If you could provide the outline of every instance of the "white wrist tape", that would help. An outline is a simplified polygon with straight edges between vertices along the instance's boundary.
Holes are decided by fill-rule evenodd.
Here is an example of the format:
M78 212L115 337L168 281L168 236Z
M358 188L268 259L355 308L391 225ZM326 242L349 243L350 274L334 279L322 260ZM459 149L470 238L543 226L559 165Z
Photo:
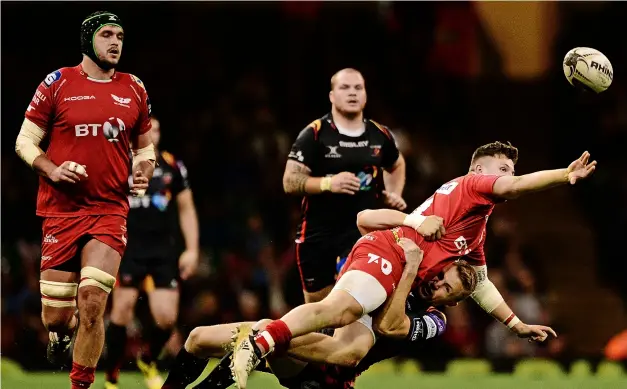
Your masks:
M510 329L512 329L516 324L520 323L520 319L512 312L510 316L502 322Z
M504 300L502 296L498 290L490 280L486 277L483 281L478 283L475 290L471 296L479 306L483 309L488 313L490 313L500 305Z
M19 157L25 161L28 165L32 167L34 161L38 156L43 154L43 151L38 147L45 135L45 131L29 120L25 119L16 140L15 150Z
M154 145L151 142L151 144L141 149L133 150L133 163L132 165L133 169L133 173L136 169L137 165L141 162L146 161L152 164L156 161L156 157Z
M416 230L419 228L426 219L426 217L417 213L413 213L406 216L403 222L403 225L406 226L410 227Z

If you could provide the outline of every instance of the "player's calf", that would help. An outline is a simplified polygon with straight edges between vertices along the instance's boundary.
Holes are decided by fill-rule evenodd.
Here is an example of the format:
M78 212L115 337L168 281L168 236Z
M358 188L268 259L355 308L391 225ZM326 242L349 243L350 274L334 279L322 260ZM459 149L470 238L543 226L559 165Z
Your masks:
M80 321L74 349L73 362L70 378L72 385L72 389L80 389L89 388L94 381L95 368L102 351L104 340L104 324L103 319L107 298L115 283L115 277L97 268L88 266L81 270L81 280L79 285L78 304Z
M60 282L41 280L40 287L42 306L42 321L44 325L49 332L49 342L47 348L47 358L52 365L63 366L71 359L69 354L71 343L77 324L77 319L75 315L76 305L77 283Z

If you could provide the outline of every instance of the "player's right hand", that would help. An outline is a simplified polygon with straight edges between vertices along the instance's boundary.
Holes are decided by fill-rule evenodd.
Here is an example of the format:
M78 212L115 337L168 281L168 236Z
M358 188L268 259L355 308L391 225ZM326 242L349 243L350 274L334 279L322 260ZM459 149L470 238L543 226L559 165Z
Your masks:
M48 177L52 181L56 183L63 182L73 183L80 182L82 178L87 178L86 166L77 163L72 161L65 161L51 172Z
M426 218L418 228L417 227L417 232L421 235L428 241L432 241L439 240L445 233L444 220L440 217L435 215L431 215L426 217Z
M400 238L397 244L402 247L405 254L406 263L405 266L406 269L416 272L418 270L419 266L422 261L424 252L420 248L413 240L404 237Z
M342 172L335 175L331 177L331 192L336 193L341 193L353 195L360 190L361 183L359 178L356 177L355 174L348 172Z

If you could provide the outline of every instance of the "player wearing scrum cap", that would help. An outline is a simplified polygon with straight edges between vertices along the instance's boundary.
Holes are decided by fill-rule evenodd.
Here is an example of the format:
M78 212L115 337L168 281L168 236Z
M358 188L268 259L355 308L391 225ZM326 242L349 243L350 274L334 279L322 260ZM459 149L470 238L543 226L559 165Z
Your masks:
M70 377L72 389L89 388L94 381L95 368L102 351L104 340L103 317L108 296L114 284L127 239L126 220L129 208L127 196L129 166L132 166L133 182L129 190L133 195L142 196L154 171L155 154L150 135L150 102L143 84L136 76L115 71L122 52L124 37L123 23L113 13L98 11L87 17L81 25L81 50L84 58L78 66L62 68L49 74L38 87L25 115L25 119L16 142L16 153L41 176L37 201L37 215L42 217L42 256L40 270L40 287L42 299L42 320L49 332L48 359L55 364L65 364L71 341L75 339ZM49 137L49 146L45 152L38 146L45 137Z

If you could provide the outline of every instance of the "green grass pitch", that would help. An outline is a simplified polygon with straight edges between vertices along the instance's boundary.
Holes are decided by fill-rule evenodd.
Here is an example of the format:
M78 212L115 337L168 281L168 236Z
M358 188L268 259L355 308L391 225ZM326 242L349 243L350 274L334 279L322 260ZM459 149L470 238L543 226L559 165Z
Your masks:
M385 362L376 365L357 379L356 389L488 389L627 389L627 375L613 377L575 376L565 375L542 379L537 379L507 374L490 374L479 376L456 376L444 374L423 373L413 369L398 369L393 363ZM9 361L1 360L2 373L0 383L0 389L69 389L70 385L67 371L55 373L24 372L16 365ZM248 389L280 389L277 380L273 376L262 373L254 373L249 382ZM119 384L119 389L145 389L141 374L132 372L122 372ZM103 374L97 374L96 382L91 389L103 389ZM205 376L216 362L212 362L208 367L201 378Z

